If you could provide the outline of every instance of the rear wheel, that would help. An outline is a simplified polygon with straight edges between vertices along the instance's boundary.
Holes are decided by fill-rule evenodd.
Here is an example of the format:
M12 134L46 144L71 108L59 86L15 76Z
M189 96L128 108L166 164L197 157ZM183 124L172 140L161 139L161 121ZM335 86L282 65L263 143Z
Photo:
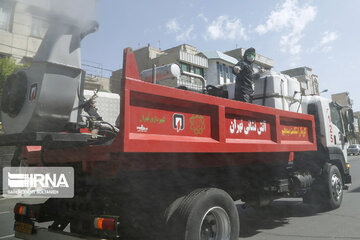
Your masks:
M238 212L232 198L225 192L219 189L211 188L206 189L199 189L194 191L188 195L180 198L173 202L167 210L165 215L166 217L166 239L183 240L237 240L239 236L239 221Z

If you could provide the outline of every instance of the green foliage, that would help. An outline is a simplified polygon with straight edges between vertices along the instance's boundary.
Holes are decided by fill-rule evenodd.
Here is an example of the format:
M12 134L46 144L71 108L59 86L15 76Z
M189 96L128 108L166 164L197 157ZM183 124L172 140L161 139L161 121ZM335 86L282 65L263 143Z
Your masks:
M0 58L0 102L3 89L3 86L8 76L18 69L26 67L29 67L29 64L21 65L17 65L14 59L8 58L10 57L6 57L4 58ZM1 112L0 114L0 123L1 121ZM1 123L0 125L0 133L1 131Z
M21 65L17 65L14 60L8 57L4 57L6 58L0 58L0 95L1 97L3 85L7 77L10 75L16 70L25 66Z

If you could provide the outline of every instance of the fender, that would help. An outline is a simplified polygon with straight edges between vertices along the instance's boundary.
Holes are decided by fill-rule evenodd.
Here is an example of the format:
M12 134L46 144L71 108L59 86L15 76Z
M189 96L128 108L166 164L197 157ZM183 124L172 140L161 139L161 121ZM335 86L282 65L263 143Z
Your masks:
M346 167L346 163L345 158L341 149L336 147L328 147L329 159L329 163L336 165L339 169L342 174L344 179L344 183L351 183L351 178L350 178L346 176L349 175L349 168Z

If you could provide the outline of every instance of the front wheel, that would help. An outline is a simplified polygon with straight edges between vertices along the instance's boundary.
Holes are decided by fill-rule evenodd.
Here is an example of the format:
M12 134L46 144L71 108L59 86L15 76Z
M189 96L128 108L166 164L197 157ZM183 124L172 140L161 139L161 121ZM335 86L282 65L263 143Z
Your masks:
M343 197L343 183L341 174L337 166L331 165L314 184L310 192L305 195L303 199L305 203L319 204L326 210L332 210L340 207Z
M343 183L341 174L337 166L333 165L330 168L328 181L328 185L330 196L327 202L328 207L331 209L336 209L336 208L340 207L342 201L343 195Z
M239 218L237 209L231 197L223 190L212 188L207 189L199 189L194 191L188 195L180 198L173 202L167 210L165 215L166 217L166 239L183 240L237 240L239 236Z

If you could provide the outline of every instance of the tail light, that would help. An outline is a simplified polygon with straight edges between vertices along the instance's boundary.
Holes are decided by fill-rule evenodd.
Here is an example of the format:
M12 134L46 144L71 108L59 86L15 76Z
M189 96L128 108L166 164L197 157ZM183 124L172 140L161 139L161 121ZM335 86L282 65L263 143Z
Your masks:
M43 218L39 219L39 215L41 204L29 204L17 203L14 208L14 211L15 215L19 216L23 216L27 218L33 219L37 221L43 221L48 220L48 218L44 219Z
M103 218L99 217L94 219L94 225L95 229L104 230L113 231L115 230L115 226L116 224L115 219L111 218Z
M20 215L25 216L27 213L27 207L21 204L16 204L14 208L14 212L16 215Z

